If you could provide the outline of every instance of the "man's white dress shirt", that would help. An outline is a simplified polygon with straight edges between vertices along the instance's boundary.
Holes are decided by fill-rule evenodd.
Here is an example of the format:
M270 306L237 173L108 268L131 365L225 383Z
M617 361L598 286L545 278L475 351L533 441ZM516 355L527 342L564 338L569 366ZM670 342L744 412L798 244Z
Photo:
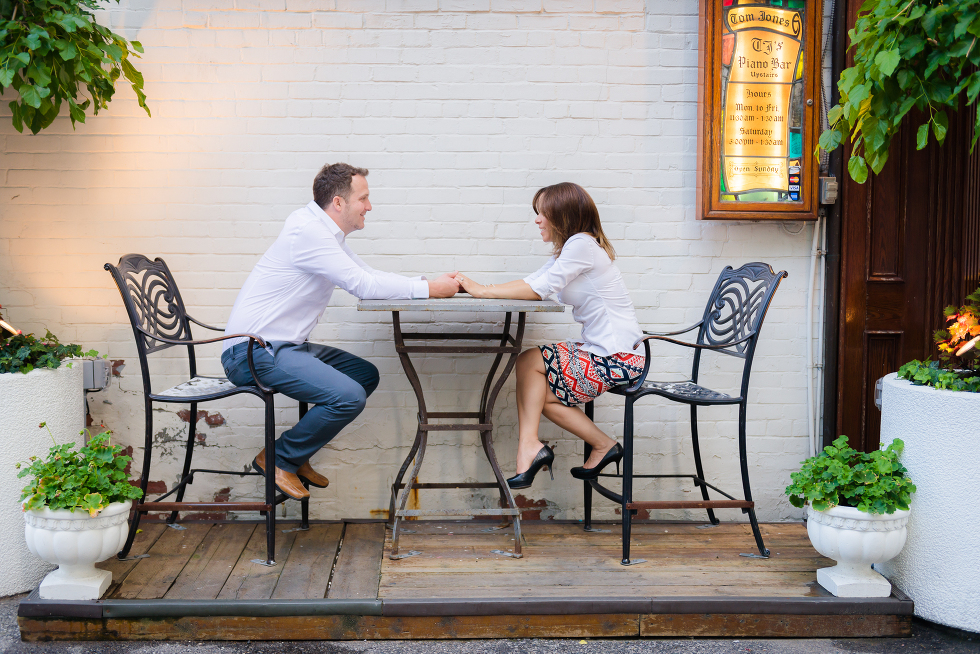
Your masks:
M553 256L538 271L523 279L543 300L555 294L560 302L571 305L573 318L582 325L581 341L585 350L607 357L620 352L644 355L643 349L633 350L633 346L642 336L633 305L619 270L593 237L585 233L578 233L567 239L558 258Z
M267 341L298 343L305 342L322 315L336 286L361 299L411 299L428 297L428 284L423 277L408 278L404 276L372 269L347 247L342 229L312 200L307 206L292 213L286 220L282 231L251 272L234 304L225 329L225 334L246 333L255 334ZM230 339L224 345L225 350L248 339Z

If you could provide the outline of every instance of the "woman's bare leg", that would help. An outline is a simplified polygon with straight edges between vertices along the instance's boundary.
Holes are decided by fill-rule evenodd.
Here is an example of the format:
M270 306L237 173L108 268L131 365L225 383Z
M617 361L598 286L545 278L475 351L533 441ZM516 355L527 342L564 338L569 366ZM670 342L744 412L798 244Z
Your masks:
M546 380L544 363L539 350L533 347L519 355L516 367L517 381L517 397L519 428L519 439L516 470L518 474L527 471L542 445L538 438L538 430L543 408L549 391Z
M517 364L517 394L519 429L519 440L517 462L517 474L526 471L542 446L538 437L541 414L561 428L572 433L593 446L593 452L584 467L594 467L616 442L603 433L580 409L566 406L560 402L550 390L547 383L545 365L539 349L533 348L520 354Z
M554 394L549 392L549 397L543 409L543 415L562 429L577 436L593 447L592 452L583 467L592 468L598 465L604 455L617 443L596 426L593 421L588 418L582 410L576 407L569 407L561 403Z

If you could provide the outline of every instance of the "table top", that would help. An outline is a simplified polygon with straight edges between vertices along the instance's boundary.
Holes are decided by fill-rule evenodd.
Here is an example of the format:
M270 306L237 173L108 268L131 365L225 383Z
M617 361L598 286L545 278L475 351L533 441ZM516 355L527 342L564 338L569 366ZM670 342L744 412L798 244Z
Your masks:
M359 300L357 307L359 311L436 311L459 312L563 312L566 306L550 300L542 300L536 301L528 300L482 299L465 297L416 299L410 300Z

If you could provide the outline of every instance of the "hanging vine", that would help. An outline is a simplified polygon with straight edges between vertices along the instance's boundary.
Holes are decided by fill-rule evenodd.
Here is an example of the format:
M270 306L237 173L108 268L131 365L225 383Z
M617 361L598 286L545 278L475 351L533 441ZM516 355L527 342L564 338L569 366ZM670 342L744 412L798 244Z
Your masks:
M143 76L130 61L144 51L139 41L129 41L96 22L92 13L100 7L96 0L0 0L0 95L12 88L20 97L10 102L13 126L20 132L26 127L34 134L51 125L66 102L73 127L79 122L84 123L88 109L96 116L100 109L106 109L116 89L116 83L122 75L131 85L140 106L150 115L143 89Z
M980 47L977 43L980 32L980 0L868 0L861 8L854 27L848 33L855 64L843 71L838 82L841 102L828 112L829 128L820 136L818 150L833 151L849 136L854 146L848 165L849 175L860 184L866 181L869 167L877 175L887 161L891 140L897 133L905 116L914 108L924 113L927 119L917 127L917 150L925 148L931 135L942 146L948 130L949 112L968 107L974 112L980 88ZM976 115L970 151L977 142L980 127L980 114Z

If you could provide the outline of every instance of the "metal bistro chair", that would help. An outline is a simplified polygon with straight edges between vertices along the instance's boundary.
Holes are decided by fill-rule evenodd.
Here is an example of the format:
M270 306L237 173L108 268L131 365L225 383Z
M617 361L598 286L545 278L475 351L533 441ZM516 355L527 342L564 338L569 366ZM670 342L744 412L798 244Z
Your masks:
M162 259L150 260L141 254L128 254L121 257L117 267L108 263L103 267L111 273L123 299L135 336L142 372L145 408L145 445L140 485L143 495L134 508L135 513L125 545L118 555L121 560L126 558L133 544L142 513L170 512L167 523L175 526L180 511L258 511L265 516L267 533L267 559L255 562L275 566L275 506L289 498L283 494L277 494L273 474L266 475L264 502L184 502L186 485L192 484L196 473L229 474L241 476L262 475L258 472L191 469L196 430L198 404L242 393L250 393L262 399L265 405L265 445L268 461L275 461L274 389L264 386L257 378L252 357L252 346L265 347L265 342L254 334L231 334L205 340L193 340L190 322L219 333L224 329L207 325L188 315L170 270ZM153 448L153 402L190 404L189 425L183 469L180 480L173 489L151 501L146 498ZM255 385L236 386L225 378L198 376L196 368L195 346L240 337L249 337L248 363ZM190 380L156 394L152 392L147 356L173 346L187 346ZM302 529L308 529L308 500L302 500ZM300 417L306 413L307 403L300 403ZM175 502L162 501L176 492Z
M585 529L592 532L591 519L592 489L621 506L623 537L623 565L639 564L642 560L630 561L631 520L638 509L655 509L694 508L705 509L712 525L720 524L713 511L719 508L738 508L748 515L759 553L745 556L768 558L769 554L760 531L751 494L746 449L746 411L751 367L761 327L772 298L781 280L788 275L784 270L776 274L768 264L755 262L734 270L729 266L722 271L711 294L702 319L696 324L682 330L660 334L644 332L646 362L640 379L631 386L614 388L610 392L625 396L624 437L624 453L622 474L602 474L598 477L619 477L623 479L621 495L601 485L598 480L584 481ZM633 404L646 395L657 395L672 401L690 405L692 440L696 474L674 475L642 475L633 473L634 432ZM739 456L744 499L740 500L705 481L698 440L698 406L739 405ZM744 359L739 396L732 396L697 385L702 350L713 351ZM683 382L662 382L647 380L651 359L650 340L658 340L694 349L691 379ZM702 500L633 502L633 480L637 478L690 478L701 490ZM670 337L690 332L698 328L696 342L688 343ZM712 501L709 497L708 488L728 499ZM584 409L591 419L594 415L594 406L589 402ZM585 459L592 449L586 446Z

